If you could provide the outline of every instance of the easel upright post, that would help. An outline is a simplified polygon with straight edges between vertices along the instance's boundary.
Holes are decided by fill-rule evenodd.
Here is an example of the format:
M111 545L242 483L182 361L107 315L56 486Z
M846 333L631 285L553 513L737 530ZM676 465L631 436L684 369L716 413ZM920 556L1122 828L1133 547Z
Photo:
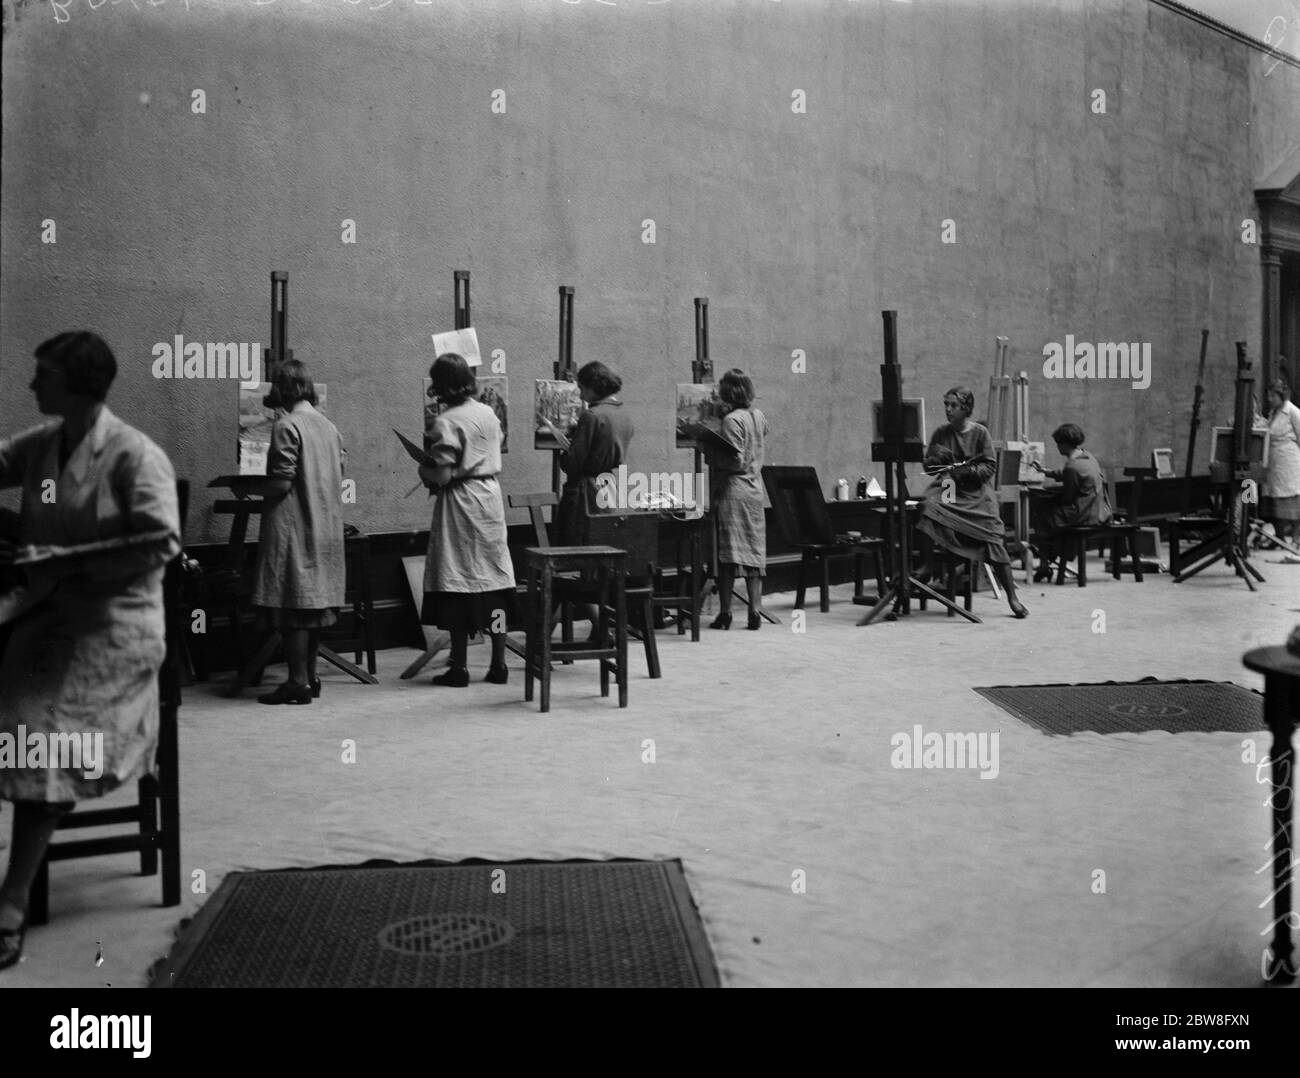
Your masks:
M553 376L555 380L572 380L575 374L573 364L573 330L574 288L570 286L559 286L559 335L557 357L553 367ZM553 450L552 487L558 498L562 492L562 481L559 460L559 450Z
M1181 515L1187 515L1190 505L1192 483L1191 482L1197 435L1204 392L1203 384L1206 361L1209 332L1208 328L1203 328L1202 332L1197 381L1195 389L1185 468L1183 494L1181 506Z
M468 329L472 324L470 310L470 270L454 270L454 330Z
M271 271L271 343L269 348L263 350L263 381L271 381L282 362L293 359L293 353L287 346L288 304L288 271Z

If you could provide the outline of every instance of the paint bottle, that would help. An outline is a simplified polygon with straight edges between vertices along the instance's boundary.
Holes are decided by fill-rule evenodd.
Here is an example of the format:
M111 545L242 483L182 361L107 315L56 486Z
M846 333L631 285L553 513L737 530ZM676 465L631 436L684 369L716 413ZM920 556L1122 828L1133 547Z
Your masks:
M841 501L845 501L849 500L849 486L846 478L841 477L838 481L837 486L836 500Z
M857 485L856 496L859 499L866 499L867 495L868 483L867 479L864 475L860 477Z

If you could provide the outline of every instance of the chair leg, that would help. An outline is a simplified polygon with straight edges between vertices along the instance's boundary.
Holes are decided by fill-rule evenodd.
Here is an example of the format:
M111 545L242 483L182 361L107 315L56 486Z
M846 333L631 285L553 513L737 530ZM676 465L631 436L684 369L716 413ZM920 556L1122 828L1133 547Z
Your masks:
M1083 588L1087 585L1086 571L1088 551L1088 545L1086 537L1080 537L1078 541L1078 556L1077 567L1078 587Z
M885 573L884 561L881 549L878 545L873 551L874 553L875 571L878 590L877 594L878 598L884 596L886 592Z
M49 863L48 858L43 858L29 893L27 921L31 925L44 925L48 923L49 917Z
M1130 533L1127 540L1129 551L1131 554L1135 581L1139 583L1143 581L1143 568L1139 550L1138 533Z
M948 560L947 571L947 597L950 603L955 602L956 592L957 563L955 558ZM950 618L955 616L953 608L950 605L946 610L946 616Z
M1069 550L1066 539L1062 539L1060 544L1056 549L1057 563L1058 561L1055 585L1059 586L1063 586L1065 581L1066 569L1069 557Z
M138 781L138 797L140 817L140 830L142 835L157 835L158 803L158 785L156 777L149 773ZM156 839L143 846L140 851L141 869L139 874L147 876L156 874L158 870L158 850Z
M654 616L653 595L647 595L643 601L641 609L641 628L643 633L647 664L649 669L649 675L651 679L657 679L661 677L661 672L654 623Z
M807 580L807 572L810 552L806 550L802 553L799 570L799 576L794 609L803 609L805 604Z
M854 595L855 599L863 597L864 589L865 551L860 550L854 553Z
M824 554L820 557L821 569L820 592L820 612L825 613L829 612L829 593L830 557Z

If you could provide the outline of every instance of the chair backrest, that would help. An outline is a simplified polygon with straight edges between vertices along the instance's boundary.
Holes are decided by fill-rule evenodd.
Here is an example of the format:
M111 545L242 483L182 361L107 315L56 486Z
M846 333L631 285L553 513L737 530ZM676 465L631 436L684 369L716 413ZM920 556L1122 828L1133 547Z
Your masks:
M652 578L659 559L659 533L660 515L658 511L633 510L601 513L590 516L587 541L588 545L606 545L627 551L627 572L630 580L639 581Z
M543 511L544 507L558 505L558 496L552 491L519 495L513 494L508 495L508 504L513 508L528 508L535 533L536 545L543 549L550 549L548 533Z
M802 466L765 466L762 470L763 479L778 527L790 544L833 544L835 534L823 491L815 468Z

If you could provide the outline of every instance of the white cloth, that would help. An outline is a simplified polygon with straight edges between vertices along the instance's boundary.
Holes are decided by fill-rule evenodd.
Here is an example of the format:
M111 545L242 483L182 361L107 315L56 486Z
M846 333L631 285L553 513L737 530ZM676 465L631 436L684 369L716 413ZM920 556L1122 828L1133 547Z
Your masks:
M1290 401L1286 401L1283 406L1275 411L1269 421L1269 458L1267 478L1268 495L1275 498L1285 498L1300 495L1300 407Z
M162 581L165 564L181 549L174 472L166 454L145 435L121 421L105 407L60 471L61 420L0 442L0 487L22 486L21 539L26 544L72 545L159 530L171 532L168 541L113 553L79 565L64 565L55 589L16 622L0 668L0 734L47 744L45 766L0 766L0 798L55 802L98 796L152 768L158 721L158 673L166 653ZM102 735L101 775L89 775L87 766L59 768L47 758L53 735L74 735L80 742Z

